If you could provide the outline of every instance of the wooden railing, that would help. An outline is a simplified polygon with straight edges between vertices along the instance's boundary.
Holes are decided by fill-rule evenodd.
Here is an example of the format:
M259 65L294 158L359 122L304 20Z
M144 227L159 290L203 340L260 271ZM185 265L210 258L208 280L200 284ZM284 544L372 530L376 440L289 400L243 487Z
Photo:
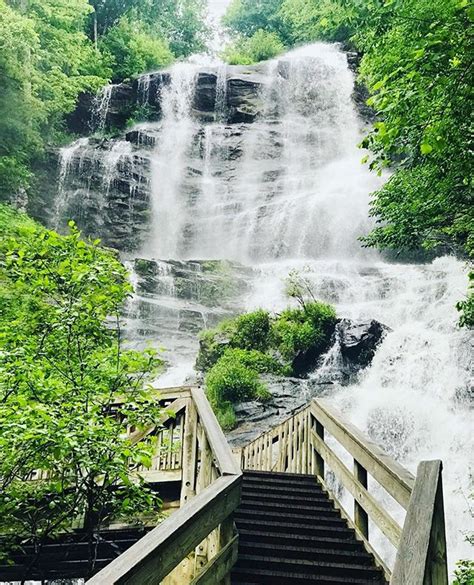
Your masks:
M313 400L308 406L276 427L258 437L241 451L241 464L244 469L314 474L330 494L339 509L368 551L372 553L384 572L391 585L447 585L446 548L442 490L442 467L439 461L420 462L416 478L338 413L325 400ZM374 523L397 550L393 573L378 554L369 533L369 520ZM407 512L403 527L399 525L369 489L369 475ZM338 483L344 486L354 500L353 515L348 514L332 490L328 481L328 470L333 473ZM331 447L332 443L338 443L353 459L353 469L349 468Z
M90 585L132 584L149 585L176 585L187 583L197 585L230 583L230 569L236 561L238 544L233 522L233 513L240 502L241 472L201 388L185 388L165 391L171 401L168 408L178 414L171 425L168 420L159 422L156 426L134 436L137 441L145 434L155 433L164 435L157 441L162 443L155 456L153 470L144 470L145 474L179 469L181 478L181 507L86 583Z

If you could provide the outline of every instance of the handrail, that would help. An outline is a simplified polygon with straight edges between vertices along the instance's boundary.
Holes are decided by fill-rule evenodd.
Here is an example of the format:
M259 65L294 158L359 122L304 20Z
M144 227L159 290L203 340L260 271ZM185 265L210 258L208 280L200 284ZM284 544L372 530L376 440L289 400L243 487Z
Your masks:
M212 451L217 461L218 467L220 471L223 475L230 474L241 474L241 469L237 462L213 411L202 389L197 387L191 390L191 395L207 436Z
M324 399L312 400L311 411L314 416L330 434L334 436L343 447L352 454L357 461L382 485L394 499L406 509L410 500L411 493L413 489L415 478L410 472L398 463L374 442L348 421Z
M191 574L196 584L208 582L210 567L226 578L235 559L236 549L232 516L239 504L242 474L222 431L202 389L189 386L183 393L180 389L166 389L166 399L175 401L170 404L184 413L181 430L181 508L174 513L88 581L87 585L137 584L150 585L172 582L188 582L189 575L184 579L174 573L181 569L176 567L194 550Z
M157 585L171 572L178 563L197 547L201 541L233 512L240 502L240 476L228 476L220 478L159 525L87 582L87 585Z
M421 462L418 467L415 485L407 513L402 537L398 548L396 561L390 584L395 585L447 585L448 581L446 554L446 542L442 482L442 464L440 460Z
M313 399L309 405L275 427L259 436L241 450L241 460L243 469L305 473L314 475L321 482L368 551L372 553L392 585L447 585L446 551L440 462L421 462L415 479L413 475L349 422L324 399ZM397 558L393 574L378 555L369 538L369 519L373 521L397 550ZM408 512L402 529L383 506L369 491L368 475L372 477ZM348 491L354 499L354 509L353 520L340 503L325 479L326 465L330 468L336 478ZM354 467L351 471L326 441L326 432L353 457Z

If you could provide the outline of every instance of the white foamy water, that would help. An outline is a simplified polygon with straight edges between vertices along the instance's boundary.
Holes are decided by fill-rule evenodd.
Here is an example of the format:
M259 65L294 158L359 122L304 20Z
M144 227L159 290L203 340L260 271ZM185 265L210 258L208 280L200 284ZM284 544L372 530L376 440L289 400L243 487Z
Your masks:
M450 562L470 553L463 536L473 525L468 509L469 471L472 461L472 417L469 408L470 351L472 339L469 332L457 329L456 301L464 294L466 283L464 265L453 258L441 258L428 265L384 263L376 252L363 250L357 238L369 230L368 205L371 193L383 182L359 163L363 154L357 147L362 131L352 101L353 77L347 66L345 55L332 46L319 44L299 49L261 67L264 113L253 124L242 127L238 140L239 153L230 172L225 172L231 129L218 121L201 128L192 116L192 89L197 65L181 65L172 72L173 83L164 98L163 128L154 159L153 192L156 229L147 251L152 257L193 259L220 258L236 260L253 266L255 273L252 290L244 302L246 309L261 307L278 310L289 303L284 293L284 280L295 267L310 281L316 296L336 305L339 315L357 319L376 318L392 329L380 347L372 364L354 385L339 389L335 386L333 400L359 428L367 432L390 453L413 472L421 459L443 458ZM192 191L185 186L190 168L198 170ZM397 506L387 503L396 517L402 518ZM178 369L173 368L172 382L179 381ZM386 546L386 555L390 560L391 550ZM200 145L197 161L195 143Z

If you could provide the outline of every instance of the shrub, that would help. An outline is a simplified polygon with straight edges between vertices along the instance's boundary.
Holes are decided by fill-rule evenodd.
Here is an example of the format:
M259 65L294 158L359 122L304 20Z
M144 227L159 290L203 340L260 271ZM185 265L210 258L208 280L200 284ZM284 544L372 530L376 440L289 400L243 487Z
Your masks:
M453 585L474 585L474 561L468 560L460 560L456 565L455 576L455 580L453 581Z
M260 309L254 312L242 315L236 318L234 322L235 331L233 333L230 342L232 347L247 349L253 349L263 351L268 348L270 328L270 317L268 312Z
M212 405L223 428L228 430L237 424L233 405L241 401L253 399L265 400L271 396L261 378L262 374L270 373L287 376L298 375L306 371L315 358L326 349L337 321L335 311L331 306L316 301L304 304L301 308L284 310L279 316L271 317L267 311L258 310L221 323L216 329L203 332L200 339L200 350L196 365L198 369L207 372L206 381L207 394Z
M281 354L286 361L292 362L298 353L307 351L311 348L322 351L327 344L337 319L334 309L330 306L323 303L315 302L306 304L304 308L288 309L282 312L272 325L272 344Z
M233 403L251 399L265 399L270 396L265 386L260 380L259 371L248 365L252 364L260 369L266 369L265 360L268 356L257 356L244 353L236 353L236 350L228 350L209 371L206 377L206 385L207 395L216 413L221 426L226 430L230 430L235 424L236 420Z

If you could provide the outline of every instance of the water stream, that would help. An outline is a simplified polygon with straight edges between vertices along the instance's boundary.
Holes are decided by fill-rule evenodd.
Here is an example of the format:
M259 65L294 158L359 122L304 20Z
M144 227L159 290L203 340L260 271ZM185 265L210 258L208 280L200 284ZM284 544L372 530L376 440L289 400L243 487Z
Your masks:
M196 116L194 97L201 65L182 62L171 69L171 83L162 90L162 121L140 125L138 131L154 138L154 147L120 142L104 146L94 155L102 166L102 183L92 187L107 204L111 184L115 189L126 167L131 186L140 180L148 184L150 207L146 234L137 250L125 256L137 270L136 256L145 260L160 259L157 263L140 264L139 286L128 313L129 330L138 346L147 339L165 347L170 366L158 386L183 383L190 375L197 348L196 331L234 313L259 307L278 310L290 303L285 295L285 278L296 269L309 281L316 296L335 305L340 316L356 319L376 319L392 328L379 348L371 366L350 387L337 384L337 351L333 350L313 377L335 382L329 397L358 426L413 472L421 459L442 458L445 463L445 482L450 562L471 554L463 536L473 528L468 501L473 432L470 390L472 337L457 327L456 301L463 296L466 284L464 264L451 257L438 258L429 264L388 263L378 253L362 248L357 238L371 229L368 211L370 195L385 180L370 173L360 162L364 154L357 147L364 129L351 98L355 83L344 53L334 46L318 44L298 49L259 68L261 111L253 123L228 124L227 120L229 68L216 64L216 103L213 120ZM77 187L79 153L89 146L77 143L63 152L58 210L62 213L71 202L83 198L84 185ZM226 260L225 270L240 283L236 294L210 302L201 290L217 277L209 272L208 260ZM139 81L140 104L149 99L150 77ZM77 174L67 192L69 174Z

